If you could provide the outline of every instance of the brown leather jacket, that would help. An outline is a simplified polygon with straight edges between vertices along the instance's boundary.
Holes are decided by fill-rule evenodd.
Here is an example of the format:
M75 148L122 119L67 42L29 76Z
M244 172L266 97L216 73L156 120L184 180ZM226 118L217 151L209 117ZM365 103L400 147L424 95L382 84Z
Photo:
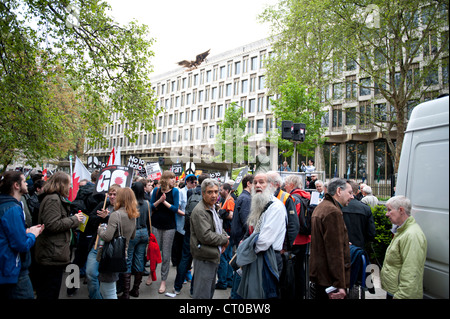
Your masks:
M311 242L310 263L310 280L322 286L328 287L333 286L337 288L349 288L350 282L350 269L351 263L348 234L340 204L336 201L327 193L324 199L315 209L312 216Z

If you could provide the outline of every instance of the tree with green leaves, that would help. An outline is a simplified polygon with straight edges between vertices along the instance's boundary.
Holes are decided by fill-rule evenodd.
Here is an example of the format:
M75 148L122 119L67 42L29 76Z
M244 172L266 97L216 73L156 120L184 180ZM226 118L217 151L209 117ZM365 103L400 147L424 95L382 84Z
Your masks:
M308 157L313 157L317 147L323 144L327 140L324 136L325 129L321 124L322 118L326 112L322 110L317 90L312 89L308 90L307 86L300 83L289 73L284 82L278 86L277 90L280 95L280 98L271 102L274 104L273 112L275 117L279 123L284 120L290 120L296 123L302 123L306 125L305 140L297 145L296 149L298 153ZM286 158L294 154L294 141L281 139L281 133L279 130L278 147L283 153ZM294 166L292 169L295 170Z
M248 156L248 141L249 135L245 134L245 131L247 123L247 119L243 117L243 106L238 106L236 102L230 103L225 112L223 121L218 124L218 132L216 136L215 149L217 154L214 159L215 162L221 162L230 163L230 173L232 170L234 162L235 163L239 164L253 160Z
M137 137L136 130L141 124L147 132L154 130L154 119L157 112L149 78L152 68L150 59L154 54L150 49L154 40L148 36L148 27L133 21L124 26L119 26L109 14L110 7L105 1L91 0L58 0L54 1L38 0L2 0L0 4L0 77L0 163L7 165L19 154L26 158L28 164L38 164L45 160L60 156L85 143L79 138L87 138L91 145L98 143L103 145L107 142L103 136L105 129L112 121L111 114L118 113L123 123L128 123L125 135L133 140ZM56 96L55 85L72 97L61 103L61 98Z
M323 91L322 99L330 105L338 105L357 98L362 89L374 94L370 102L377 103L377 108L358 107L357 115L362 122L380 127L391 151L396 172L398 165L405 131L409 114L414 104L424 98L429 98L448 90L448 1L444 0L431 1L374 0L346 0L337 2L329 0L282 0L275 6L269 7L261 16L262 21L271 22L274 44L274 56L268 64L267 83L274 92L285 79L288 71L300 82L311 88L316 88ZM440 87L439 73L446 82L446 88ZM329 96L330 88L337 92L345 92L335 96ZM355 78L345 78L351 72L357 72Z

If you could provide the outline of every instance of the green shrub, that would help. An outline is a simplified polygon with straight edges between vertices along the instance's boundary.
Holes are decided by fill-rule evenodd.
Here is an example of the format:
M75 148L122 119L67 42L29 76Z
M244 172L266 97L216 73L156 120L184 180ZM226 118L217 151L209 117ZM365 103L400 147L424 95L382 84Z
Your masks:
M371 263L376 263L380 268L383 264L384 259L387 247L388 247L392 239L392 231L391 233L392 224L386 216L387 211L385 205L378 205L372 208L372 212L374 219L376 230L375 240L371 243L367 244L366 252L368 252Z

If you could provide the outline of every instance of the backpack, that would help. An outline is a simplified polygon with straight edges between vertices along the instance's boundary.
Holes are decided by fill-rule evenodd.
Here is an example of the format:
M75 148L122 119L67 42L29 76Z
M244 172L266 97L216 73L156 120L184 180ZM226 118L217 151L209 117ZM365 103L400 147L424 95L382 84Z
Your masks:
M187 201L185 209L185 223L184 228L185 232L190 233L190 215L199 202L202 200L202 196L201 191L197 192L196 193L195 189Z
M310 205L310 200L307 199L298 195L299 194L292 194L295 200L296 207L299 219L300 227L299 234L304 235L310 235L311 233L311 216L315 208L315 206Z
M277 197L283 204L286 207L287 221L285 239L284 245L287 250L291 250L294 241L299 232L299 223L297 209L296 204L296 200L288 193L281 190L278 193ZM292 206L288 201L289 197L292 201ZM297 216L294 214L297 213Z

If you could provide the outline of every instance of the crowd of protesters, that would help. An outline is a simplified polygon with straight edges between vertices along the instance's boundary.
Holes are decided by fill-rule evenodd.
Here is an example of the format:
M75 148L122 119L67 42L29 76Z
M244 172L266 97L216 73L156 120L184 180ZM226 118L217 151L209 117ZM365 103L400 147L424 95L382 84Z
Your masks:
M353 254L364 254L364 245L375 238L375 227L370 208L359 196L360 188L355 182L337 178L325 183L309 172L306 182L319 193L319 205L311 205L311 193L305 190L300 176L290 176L283 181L278 171L263 171L243 176L240 192L236 192L233 181L219 182L205 174L197 176L191 174L179 181L172 171L164 171L159 181L136 177L130 187L111 186L106 194L93 192L99 172L94 170L90 180L81 181L76 200L69 202L70 176L62 171L54 173L47 181L43 181L42 174L34 174L28 182L21 171L5 171L0 178L0 296L9 299L58 299L66 266L71 263L76 264L86 282L90 299L126 299L139 297L142 282L147 275L144 287L152 285L160 263L160 284L157 292L163 295L167 291L179 294L185 281L191 281L190 294L194 299L212 299L216 289L230 289L230 299L306 299L308 287L314 287L313 297L319 299L347 299L349 290L355 283L353 276ZM411 202L403 196L396 196L387 201L388 216L396 233L387 252L381 275L382 288L388 292L388 298L421 298L423 272L426 253L426 238L411 214ZM120 235L126 238L126 270L122 272L104 271L100 266L103 246ZM302 201L312 215L309 221L309 232L302 231ZM175 287L167 287L167 280L171 261L176 268ZM77 294L77 288L67 288L67 296ZM88 223L80 230L86 214ZM310 247L310 261L306 257L307 247ZM365 186L362 193L372 196Z

